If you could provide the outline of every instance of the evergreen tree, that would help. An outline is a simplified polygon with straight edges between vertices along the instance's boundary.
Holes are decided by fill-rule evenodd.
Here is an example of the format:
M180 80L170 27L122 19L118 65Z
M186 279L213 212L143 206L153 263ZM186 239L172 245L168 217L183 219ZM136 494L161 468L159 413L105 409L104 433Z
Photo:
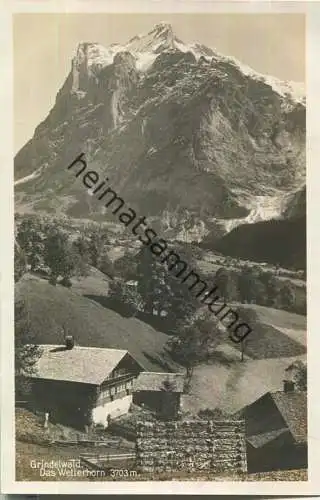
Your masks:
M18 226L16 237L16 241L20 248L24 253L27 262L30 266L31 271L35 271L43 262L44 245L44 229L40 220L40 219L33 217L25 217L22 221Z
M107 242L107 235L102 226L94 229L89 232L89 244L88 246L90 258L90 263L93 267L100 268L101 259L105 253L105 246Z

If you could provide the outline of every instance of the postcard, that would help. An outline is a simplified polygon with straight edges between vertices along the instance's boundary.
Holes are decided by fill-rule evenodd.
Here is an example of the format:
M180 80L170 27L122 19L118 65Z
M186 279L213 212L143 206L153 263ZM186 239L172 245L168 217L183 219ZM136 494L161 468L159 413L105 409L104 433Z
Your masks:
M13 2L3 10L3 135L2 198L4 258L2 264L2 489L4 493L187 493L292 495L319 493L319 416L317 373L317 218L317 96L317 61L320 5L289 2L48 2Z

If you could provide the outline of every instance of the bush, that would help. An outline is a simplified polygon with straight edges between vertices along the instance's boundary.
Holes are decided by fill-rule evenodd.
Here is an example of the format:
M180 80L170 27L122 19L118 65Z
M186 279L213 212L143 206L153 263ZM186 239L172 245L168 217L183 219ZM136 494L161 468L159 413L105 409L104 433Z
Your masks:
M65 287L70 288L72 286L72 282L71 282L70 278L66 277L64 277L60 282L61 285Z
M231 420L231 417L218 408L212 409L207 408L203 410L200 410L198 413L199 418L206 420Z

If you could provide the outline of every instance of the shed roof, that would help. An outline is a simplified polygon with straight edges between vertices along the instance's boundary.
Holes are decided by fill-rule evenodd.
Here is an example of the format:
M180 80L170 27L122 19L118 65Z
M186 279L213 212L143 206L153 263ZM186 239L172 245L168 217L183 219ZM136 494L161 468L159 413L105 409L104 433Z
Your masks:
M259 434L247 437L247 441L255 448L259 448L264 446L267 443L275 439L281 435L289 433L288 428L282 428L276 430Z
M280 412L296 442L301 443L307 441L307 395L306 391L285 392L279 391L271 393L272 398Z
M74 382L96 385L100 385L125 356L129 351L116 349L76 346L71 349L67 349L63 346L59 345L39 345L42 353L35 366L36 372L32 378L38 378Z
M143 391L166 391L171 392L182 393L184 385L184 378L183 374L177 373L168 373L146 372L141 372L137 378L134 383L133 390L134 392Z
M245 418L246 422L246 433L247 439L255 448L263 446L286 431L289 432L296 443L301 444L307 442L307 395L305 391L295 391L291 392L278 391L274 392L268 392L251 404L242 409L237 415Z

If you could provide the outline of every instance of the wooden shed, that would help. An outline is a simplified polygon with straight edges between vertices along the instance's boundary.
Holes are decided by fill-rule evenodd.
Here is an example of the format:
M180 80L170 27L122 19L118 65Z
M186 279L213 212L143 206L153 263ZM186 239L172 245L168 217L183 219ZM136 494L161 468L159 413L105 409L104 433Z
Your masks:
M184 381L184 376L179 373L167 373L145 372L141 372L134 382L133 389L133 402L138 405L146 407L154 411L159 418L167 420L175 420L179 418L179 412L181 408L181 394L183 393Z

